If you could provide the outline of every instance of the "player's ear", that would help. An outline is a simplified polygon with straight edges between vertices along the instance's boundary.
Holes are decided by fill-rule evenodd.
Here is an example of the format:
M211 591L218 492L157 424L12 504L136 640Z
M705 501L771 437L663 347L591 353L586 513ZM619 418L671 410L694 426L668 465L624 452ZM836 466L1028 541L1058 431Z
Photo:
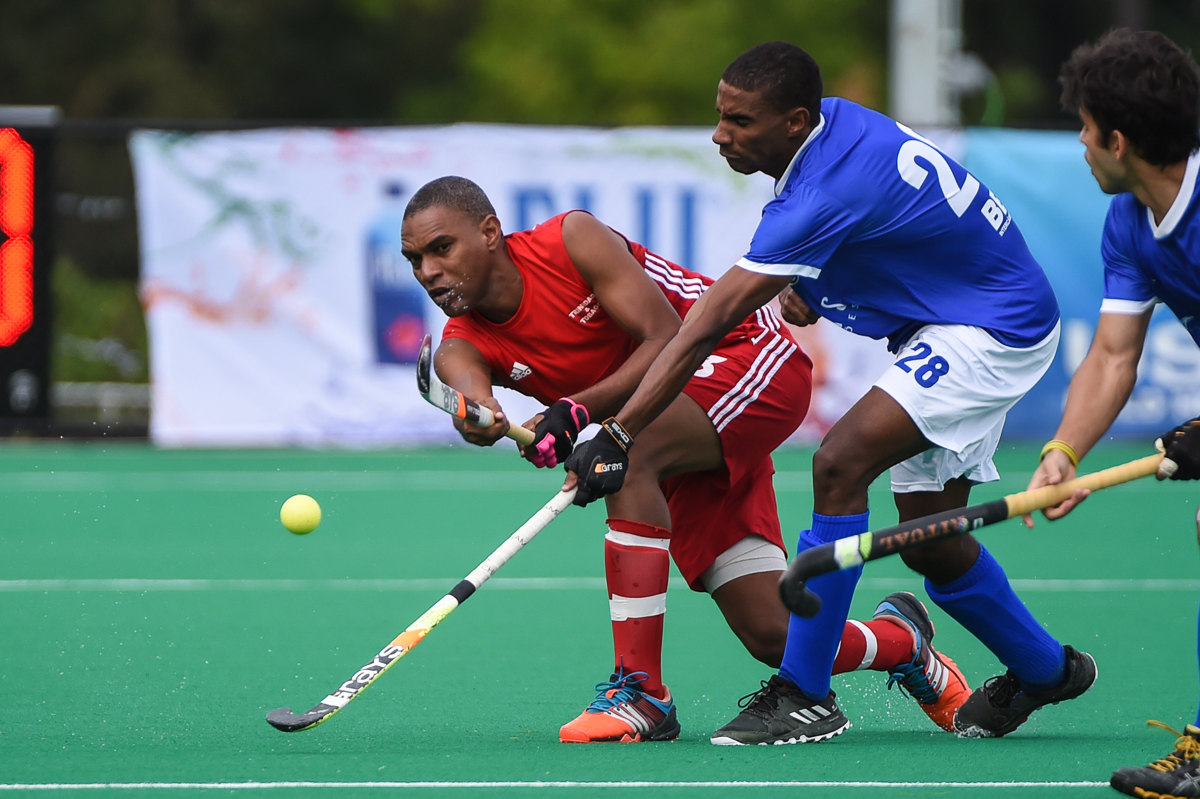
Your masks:
M808 109L800 106L789 111L785 116L787 133L789 137L799 135L804 132L809 125L811 118Z
M481 221L479 229L485 243L489 250L496 248L503 239L503 231L498 217L493 214L490 214Z
M1119 130L1114 129L1109 136L1108 148L1113 155L1119 160L1123 159L1128 155L1133 153L1132 145L1129 139Z

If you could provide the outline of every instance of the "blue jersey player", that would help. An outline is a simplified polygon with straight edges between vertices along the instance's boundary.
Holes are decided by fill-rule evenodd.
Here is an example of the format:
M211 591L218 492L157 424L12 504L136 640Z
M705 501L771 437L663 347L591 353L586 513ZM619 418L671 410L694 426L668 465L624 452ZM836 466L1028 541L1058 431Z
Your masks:
M1197 174L1200 169L1200 77L1192 60L1162 33L1117 30L1095 44L1080 46L1062 68L1063 106L1080 114L1086 161L1102 190L1114 195L1103 230L1104 296L1091 349L1071 380L1063 418L1053 440L1047 443L1030 487L1059 483L1074 476L1078 463L1113 423L1133 390L1151 314L1156 303L1165 303L1200 344L1200 215ZM1200 714L1194 724L1186 725L1171 755L1145 768L1121 768L1111 776L1112 786L1130 795L1200 797ZM1158 478L1200 479L1200 425L1189 422L1163 436L1166 453ZM1073 498L1044 512L1048 520L1062 517L1087 495L1079 491Z
M621 411L567 460L568 485L578 481L583 501L617 489L634 436L667 404L726 331L790 285L783 307L793 321L826 318L856 333L889 340L896 362L829 432L813 458L814 508L812 527L800 533L800 550L868 530L868 485L888 468L902 521L966 505L972 485L998 478L992 459L1008 409L1035 384L1053 359L1059 335L1059 313L1051 288L1000 199L932 144L888 118L845 100L823 99L819 67L804 50L776 41L753 48L728 66L717 89L719 123L712 138L731 167L744 175L761 171L776 179L776 197L766 206L748 254L707 291ZM965 535L904 553L905 563L922 575L932 600L981 640L1009 670L976 691L957 708L956 728L969 735L998 736L1014 730L1038 707L1078 696L1093 684L1097 670L1091 656L1062 645L1043 628L1014 593L1001 567L973 536ZM792 743L828 739L850 726L830 689L829 673L860 570L848 570L818 577L807 584L824 600L815 619L791 618L783 666L736 718L713 734L715 744ZM927 671L903 683L912 691L937 682L938 673ZM886 601L876 613L897 610Z

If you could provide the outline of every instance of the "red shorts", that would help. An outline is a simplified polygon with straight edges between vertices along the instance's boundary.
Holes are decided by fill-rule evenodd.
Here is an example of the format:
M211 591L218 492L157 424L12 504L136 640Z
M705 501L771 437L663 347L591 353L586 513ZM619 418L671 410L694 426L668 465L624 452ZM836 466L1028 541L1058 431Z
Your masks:
M717 557L746 536L759 535L788 553L782 537L772 479L774 469L770 454L797 429L807 412L812 388L812 363L782 325L780 331L767 331L755 341L745 340L719 347L684 388L684 392L706 410L722 442L724 465L718 469L675 476L660 483L669 506L672 523L670 552L680 571L694 591L706 591L700 579Z

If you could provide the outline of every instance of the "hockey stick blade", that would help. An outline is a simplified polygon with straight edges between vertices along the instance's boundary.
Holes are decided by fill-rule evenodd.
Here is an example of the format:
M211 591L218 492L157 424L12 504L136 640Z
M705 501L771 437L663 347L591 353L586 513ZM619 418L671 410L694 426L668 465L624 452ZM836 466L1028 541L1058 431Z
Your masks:
M266 719L270 725L283 732L294 732L312 728L326 721L354 699L397 661L406 655L455 609L464 602L500 568L572 503L576 490L559 492L470 573L349 679L314 707L302 714L294 714L291 708L279 708L268 712Z
M1098 490L1154 474L1162 457L1160 453L1076 478L1065 483L1017 493L989 502L919 518L877 531L851 536L810 548L797 555L781 579L779 586L782 602L792 612L807 619L816 616L821 607L821 598L805 585L812 578L922 546L1037 510L1056 505L1068 498L1078 489Z
M432 366L431 336L425 335L418 358L416 370L418 389L424 399L436 407L456 417L470 422L480 427L490 427L494 422L494 416L490 409L466 397L460 392L442 383ZM523 446L527 446L533 443L535 433L525 428L511 424L505 435Z

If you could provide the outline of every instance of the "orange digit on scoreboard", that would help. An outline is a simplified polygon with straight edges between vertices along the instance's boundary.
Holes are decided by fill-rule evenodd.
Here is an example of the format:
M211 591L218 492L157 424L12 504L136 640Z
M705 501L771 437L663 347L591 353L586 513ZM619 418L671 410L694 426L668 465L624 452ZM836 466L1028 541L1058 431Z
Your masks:
M13 128L0 129L0 231L6 238L0 246L0 346L11 346L32 325L34 312L33 257L32 231L34 211L34 183L33 150Z

